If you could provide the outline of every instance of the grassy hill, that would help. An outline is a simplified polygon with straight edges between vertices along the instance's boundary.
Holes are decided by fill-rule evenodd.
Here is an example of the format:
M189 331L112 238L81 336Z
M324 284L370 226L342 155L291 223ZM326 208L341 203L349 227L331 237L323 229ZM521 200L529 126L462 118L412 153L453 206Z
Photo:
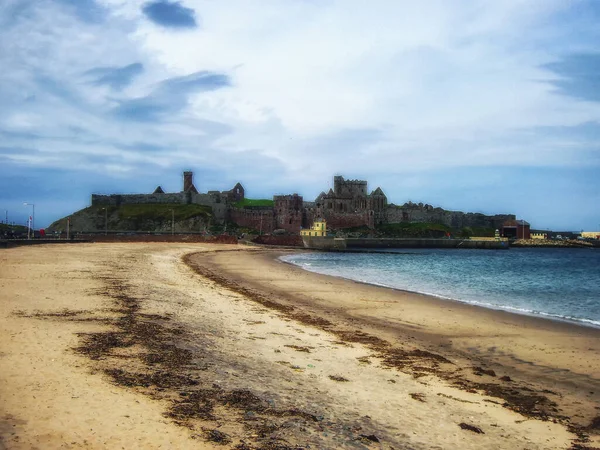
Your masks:
M106 229L110 232L164 232L171 231L172 220L174 219L176 232L196 232L203 231L212 221L212 209L207 206L191 204L138 204L134 205L109 206L105 207L96 205L85 208L59 220L50 225L49 230L63 232L67 229L67 218L71 218L71 231L76 232L100 232Z

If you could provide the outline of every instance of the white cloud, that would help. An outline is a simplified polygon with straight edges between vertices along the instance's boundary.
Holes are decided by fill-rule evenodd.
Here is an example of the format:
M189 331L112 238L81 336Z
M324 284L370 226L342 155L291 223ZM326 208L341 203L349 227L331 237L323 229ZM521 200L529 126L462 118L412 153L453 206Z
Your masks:
M554 76L539 66L559 57L543 46L555 33L548 24L550 18L567 6L562 2L507 1L503 2L323 2L232 1L227 4L198 0L185 2L201 16L201 29L172 33L142 20L132 37L149 56L178 75L206 69L230 73L235 87L198 95L193 104L193 115L234 124L235 134L219 141L227 149L261 148L263 153L294 161L302 159L301 149L293 143L350 129L376 128L384 131L379 142L373 142L364 160L379 154L388 158L403 159L414 150L420 152L409 162L418 164L426 156L432 164L471 164L470 148L452 149L453 157L449 162L443 142L493 140L523 128L549 126L572 126L600 118L599 105L556 95L547 82ZM489 144L479 151L489 157L476 164L494 164L504 160L506 149ZM536 152L548 150L529 145L528 163L569 162L570 152L562 152L562 158L541 159ZM334 158L359 149L326 149ZM360 155L353 155L356 162L361 161Z
M190 33L170 33L144 24L137 30L145 49L166 65L181 73L205 69L232 71L236 88L233 95L229 92L213 92L214 98L244 105L254 104L257 111L272 111L291 132L321 132L337 126L353 127L363 123L380 125L398 120L419 126L432 126L448 122L450 113L455 110L450 125L473 122L475 118L508 108L523 109L540 103L536 93L544 92L544 86L534 84L545 76L536 66L548 60L545 51L512 48L533 33L528 29L544 20L552 6L548 3L545 11L530 7L532 2L504 2L506 7L479 8L455 2L418 2L378 2L329 2L324 8L312 3L294 2L295 8L279 2L230 2L227 8L216 2L190 1L202 17L203 28ZM467 18L478 27L460 22Z

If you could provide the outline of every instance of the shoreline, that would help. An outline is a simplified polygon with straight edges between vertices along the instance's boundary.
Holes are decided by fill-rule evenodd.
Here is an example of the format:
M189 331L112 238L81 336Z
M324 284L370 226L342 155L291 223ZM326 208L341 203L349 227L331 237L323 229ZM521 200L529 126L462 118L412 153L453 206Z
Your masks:
M234 259L225 253L194 255L193 263L204 268L200 273L229 288L247 295L264 296L267 302L275 302L285 308L291 306L299 310L298 315L318 316L328 322L323 328L331 331L333 322L336 328L356 326L363 332L404 348L417 349L441 355L460 367L481 367L513 380L517 380L537 392L552 392L552 401L557 402L561 414L572 418L581 426L586 426L588 421L599 415L596 405L600 404L600 329L567 322L520 314L404 291L311 272L278 259L293 251L259 250L249 255L236 255ZM379 298L368 303L384 305L384 311L380 306L366 307L360 304L361 297ZM469 376L462 380L467 386L480 380L479 375ZM298 292L296 284L306 287L309 292ZM339 297L345 297L345 302L339 303ZM445 378L449 374L437 374Z
M600 331L600 322L593 321L592 319L579 319L554 315L548 313L522 310L518 308L513 308L509 306L496 306L488 304L467 301L445 296L440 294L422 292L359 280L338 275L326 274L306 269L295 263L283 260L281 258L298 252L290 251L273 258L280 262L314 274L327 276L360 284L392 290L397 292L423 296L428 298L461 304L489 310L533 318L582 327L595 329ZM399 254L395 252L374 252L372 253L393 254Z
M541 317L535 314L528 314L500 309L441 296L388 286L376 284L335 275L324 274L317 272L307 270L293 263L281 260L280 257L296 253L314 251L310 249L304 249L280 251L274 249L276 253L270 259L279 264L284 264L302 272L309 273L318 277L323 277L336 279L341 281L394 292L420 298L425 302L431 302L442 308L444 304L449 302L453 305L459 308L463 308L483 314L496 314L519 321L528 321L527 325L536 328L546 329L555 328L578 334L582 333L585 334L591 333L590 336L600 338L600 326L593 326L569 320L561 320L560 318L548 317Z
M469 302L434 294L415 291L379 284L372 283L336 275L325 274L305 269L293 263L281 260L280 257L299 252L291 251L287 251L273 257L273 261L288 265L300 271L307 272L320 277L329 277L350 283L354 283L377 289L381 289L422 298L424 302L434 302L443 308L444 303L448 302L459 308L464 307L483 314L489 313L513 317L514 320L527 319L531 321L528 325L537 328L544 328L542 329L557 327L576 333L590 331L594 337L600 338L600 325L590 325L572 320L551 316L543 316L542 314L519 312Z

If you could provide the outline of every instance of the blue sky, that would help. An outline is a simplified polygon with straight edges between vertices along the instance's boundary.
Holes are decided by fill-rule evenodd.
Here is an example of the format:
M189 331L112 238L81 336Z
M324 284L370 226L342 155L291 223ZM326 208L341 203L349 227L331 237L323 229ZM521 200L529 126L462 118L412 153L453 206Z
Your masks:
M368 180L370 189L381 186L391 203L424 202L449 209L489 213L515 213L536 228L562 230L600 229L600 29L600 1L552 0L432 0L416 1L293 0L169 1L109 0L2 0L0 10L0 219L8 210L9 220L24 224L30 211L22 202L35 203L36 225L42 226L88 205L91 193L151 193L158 184L168 191L180 191L182 170L193 170L199 190L229 189L240 180L251 198L298 192L310 201L331 186L333 174Z

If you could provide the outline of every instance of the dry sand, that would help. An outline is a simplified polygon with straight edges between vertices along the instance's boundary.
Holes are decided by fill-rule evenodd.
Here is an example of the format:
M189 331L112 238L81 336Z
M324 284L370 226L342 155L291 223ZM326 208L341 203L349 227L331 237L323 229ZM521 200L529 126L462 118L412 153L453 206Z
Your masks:
M275 252L223 245L156 243L115 244L105 243L23 247L0 251L0 448L224 448L335 448L554 449L598 446L597 429L584 429L599 413L599 331L486 310L312 274L274 260ZM588 434L591 442L577 441Z

